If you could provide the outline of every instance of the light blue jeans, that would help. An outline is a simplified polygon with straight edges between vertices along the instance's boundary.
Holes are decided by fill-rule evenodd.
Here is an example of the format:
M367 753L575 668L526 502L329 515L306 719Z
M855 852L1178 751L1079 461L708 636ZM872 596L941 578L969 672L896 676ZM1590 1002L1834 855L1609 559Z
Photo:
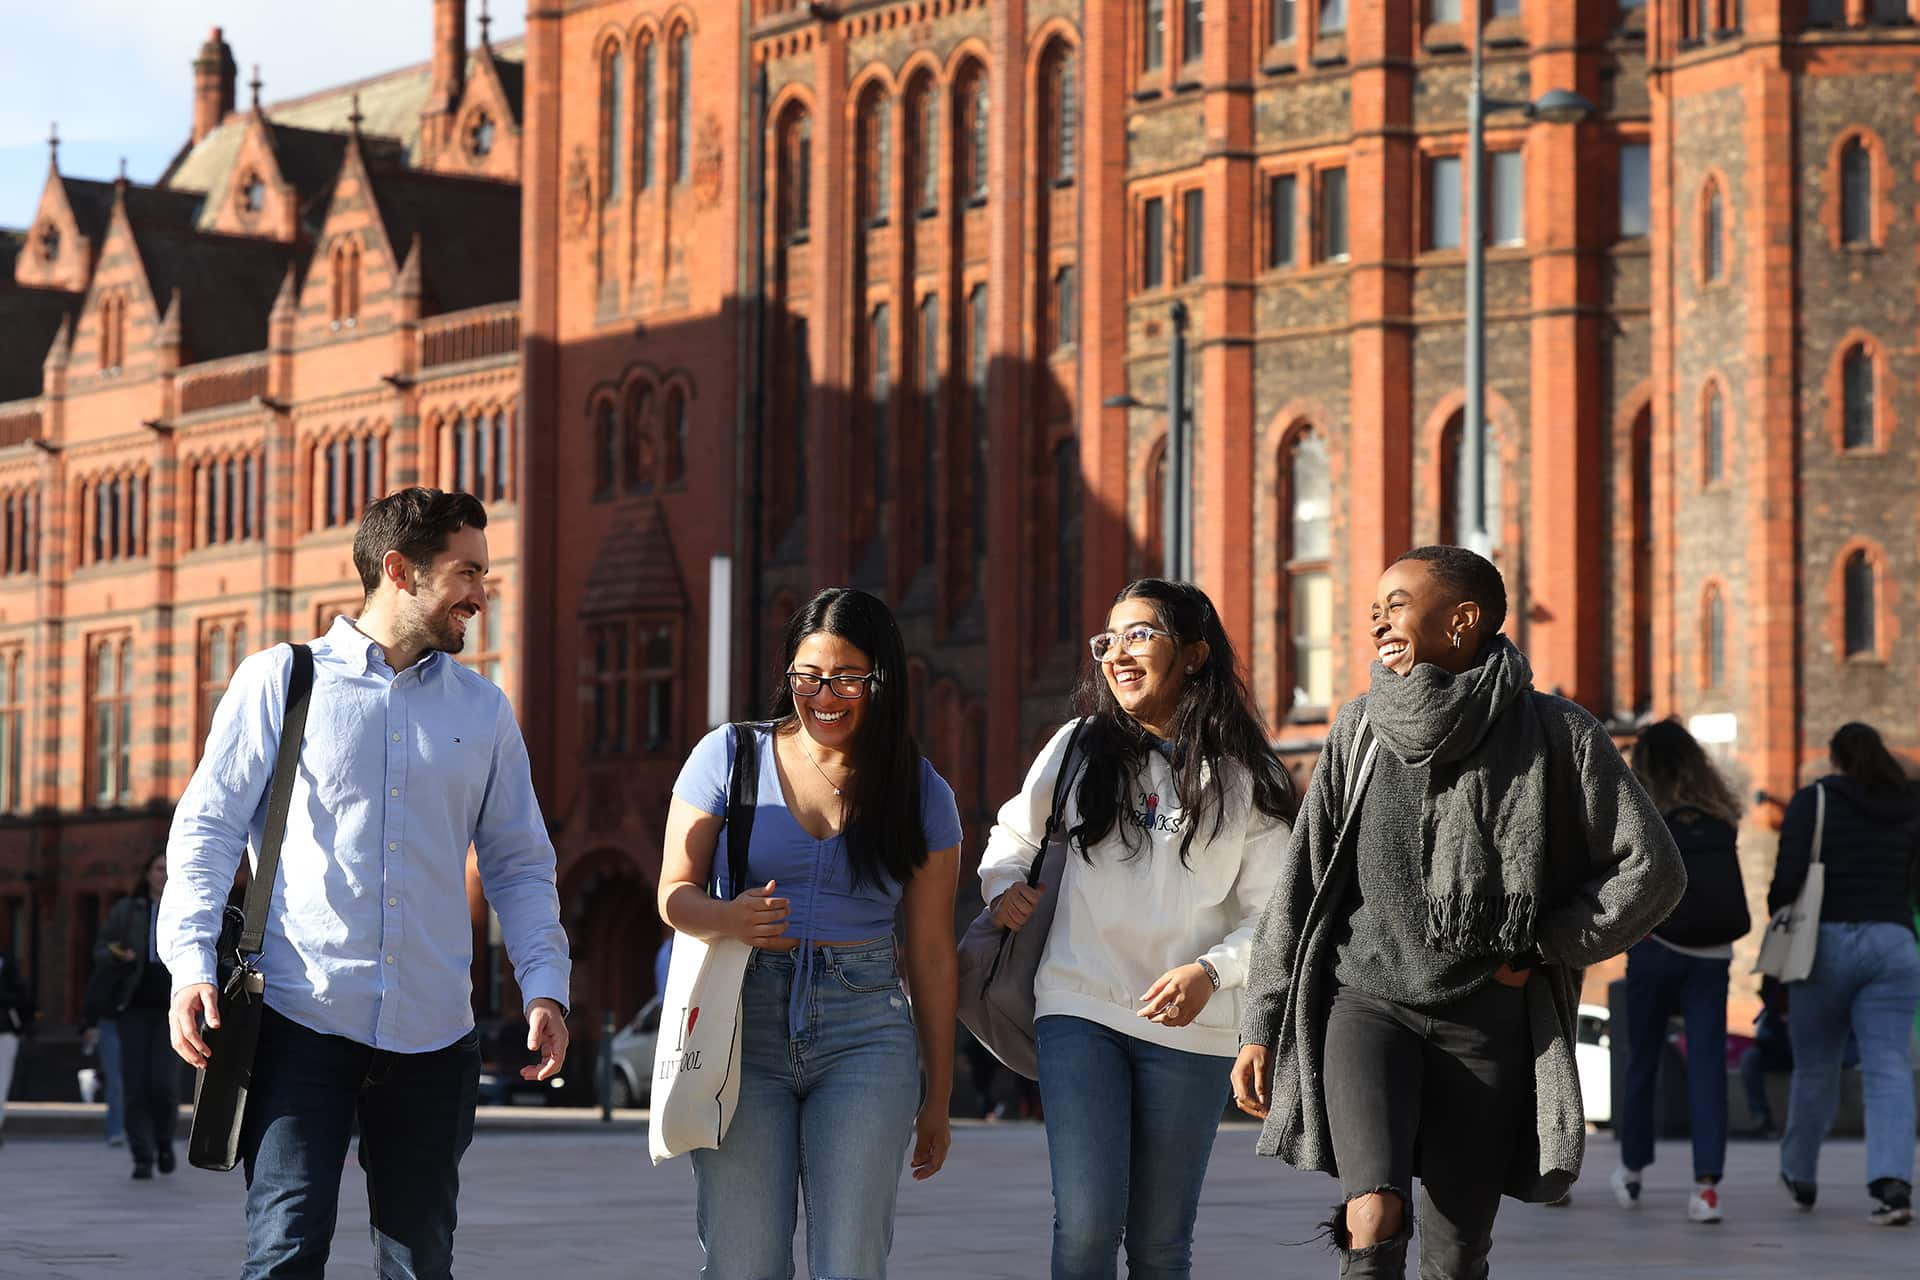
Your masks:
M1191 1246L1201 1191L1214 1139L1230 1094L1233 1059L1175 1050L1122 1034L1090 1020L1053 1014L1036 1021L1037 1051L1055 1205L1051 1274L1054 1280L1114 1280L1118 1253L1124 1242L1130 1280L1186 1280L1191 1274Z
M1920 994L1920 952L1910 928L1894 923L1822 923L1814 963L1808 979L1790 986L1789 1029L1794 1056L1787 1122L1781 1140L1781 1173L1797 1182L1816 1183L1820 1146L1838 1108L1842 1057L1850 1028L1858 1040L1865 1115L1868 1183L1884 1177L1913 1181L1916 1118L1909 1044Z
M798 1204L805 1203L809 1271L814 1280L884 1280L892 1238L897 1191L921 1097L918 1050L911 1008L900 986L892 938L856 947L818 947L804 999L801 1034L789 1035L789 1000L796 977L796 954L755 950L743 988L742 1073L738 1109L719 1149L693 1151L698 1230L706 1261L701 1275L709 1280L785 1280L793 1276L793 1246Z

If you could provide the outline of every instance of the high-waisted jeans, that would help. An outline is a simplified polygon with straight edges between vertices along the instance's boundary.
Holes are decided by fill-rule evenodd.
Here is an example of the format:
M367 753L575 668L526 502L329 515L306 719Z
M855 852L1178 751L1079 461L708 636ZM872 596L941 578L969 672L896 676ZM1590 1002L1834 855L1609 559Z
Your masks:
M1816 1183L1820 1145L1838 1108L1842 1060L1850 1028L1858 1039L1865 1119L1867 1182L1887 1177L1912 1183L1915 1145L1915 1108L1909 1048L1920 991L1920 957L1913 932L1902 924L1874 923L1821 923L1813 968L1807 980L1791 985L1789 1030L1794 1058L1787 1122L1781 1139L1781 1172L1792 1181Z
M742 1075L736 1114L719 1149L693 1151L698 1227L708 1280L784 1280L792 1276L797 1208L805 1204L809 1272L817 1280L884 1280L892 1239L896 1197L921 1097L918 1050L912 1011L900 985L892 938L850 947L819 947L814 958L800 1034L789 1034L788 1012L798 953L755 950L743 986Z
M1204 1175L1230 1091L1231 1059L1179 1050L1131 1037L1087 1019L1053 1014L1036 1020L1036 1040L1055 1205L1051 1276L1055 1280L1112 1280L1123 1243L1131 1280L1186 1280L1191 1274L1191 1248Z
M1686 956L1649 937L1634 945L1627 953L1625 1021L1630 1049L1623 1098L1616 1103L1614 1115L1621 1165L1637 1173L1655 1159L1654 1115L1657 1071L1666 1043L1666 1027L1673 1012L1684 1016L1687 1049L1686 1070L1694 1179L1719 1179L1724 1172L1728 1127L1728 1093L1726 1067L1726 1012L1730 959Z
M1482 990L1445 1005L1420 1010L1347 987L1337 992L1328 1021L1322 1073L1330 1134L1345 1202L1369 1193L1390 1191L1402 1199L1404 1224L1394 1238L1360 1250L1347 1249L1343 1211L1336 1218L1336 1239L1343 1249L1341 1276L1395 1279L1403 1276L1411 1225L1411 1181L1417 1173L1421 1183L1419 1275L1425 1280L1479 1280L1487 1275L1493 1224L1515 1149L1534 1117L1532 1051L1525 991L1490 981Z

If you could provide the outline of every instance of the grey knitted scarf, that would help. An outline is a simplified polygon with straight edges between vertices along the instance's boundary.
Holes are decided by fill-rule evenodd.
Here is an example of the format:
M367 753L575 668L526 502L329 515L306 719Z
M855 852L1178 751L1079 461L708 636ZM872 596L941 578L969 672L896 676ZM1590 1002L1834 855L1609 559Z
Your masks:
M1457 676L1423 662L1404 678L1374 662L1367 716L1374 735L1403 763L1428 769L1429 785L1418 801L1422 817L1423 869L1427 907L1426 941L1439 951L1462 956L1511 956L1531 947L1542 890L1546 848L1547 756L1545 733L1532 698L1532 671L1525 657L1506 637L1497 635L1488 643L1480 664ZM1416 798L1375 796L1375 800L1414 803Z

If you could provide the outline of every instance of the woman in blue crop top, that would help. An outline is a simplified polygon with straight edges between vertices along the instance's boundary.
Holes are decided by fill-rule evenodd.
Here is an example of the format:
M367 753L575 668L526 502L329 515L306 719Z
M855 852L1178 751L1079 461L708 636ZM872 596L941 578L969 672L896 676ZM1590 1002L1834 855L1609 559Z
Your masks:
M914 1178L932 1177L946 1158L957 991L953 915L961 828L952 790L923 758L910 731L906 650L896 622L884 603L862 591L833 587L814 597L787 624L775 719L738 742L732 725L713 730L697 745L676 781L664 843L658 907L669 926L700 938L734 938L754 946L743 990L741 1090L734 1119L718 1149L693 1152L700 1236L709 1280L751 1280L790 1273L798 1196L806 1193L809 1270L814 1277L885 1277L900 1169L911 1137ZM735 753L757 751L760 768L745 887L728 884L725 815ZM913 999L901 989L893 926L897 912L905 918L904 964ZM722 868L718 897L704 889L714 866Z

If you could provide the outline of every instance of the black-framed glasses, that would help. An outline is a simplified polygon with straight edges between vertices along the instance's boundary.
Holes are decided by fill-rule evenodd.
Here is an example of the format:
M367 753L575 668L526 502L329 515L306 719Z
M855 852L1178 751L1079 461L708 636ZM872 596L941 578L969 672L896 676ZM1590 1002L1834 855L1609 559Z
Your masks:
M1135 624L1119 632L1105 631L1089 637L1088 643L1094 659L1099 662L1105 662L1116 656L1116 651L1122 649L1130 656L1138 656L1146 652L1155 637L1177 638L1172 633L1143 624Z
M878 679L878 672L872 672L861 675L838 675L829 677L790 669L785 674L791 692L797 697L812 697L818 695L825 685L834 696L843 700L858 700L868 695L870 685Z

